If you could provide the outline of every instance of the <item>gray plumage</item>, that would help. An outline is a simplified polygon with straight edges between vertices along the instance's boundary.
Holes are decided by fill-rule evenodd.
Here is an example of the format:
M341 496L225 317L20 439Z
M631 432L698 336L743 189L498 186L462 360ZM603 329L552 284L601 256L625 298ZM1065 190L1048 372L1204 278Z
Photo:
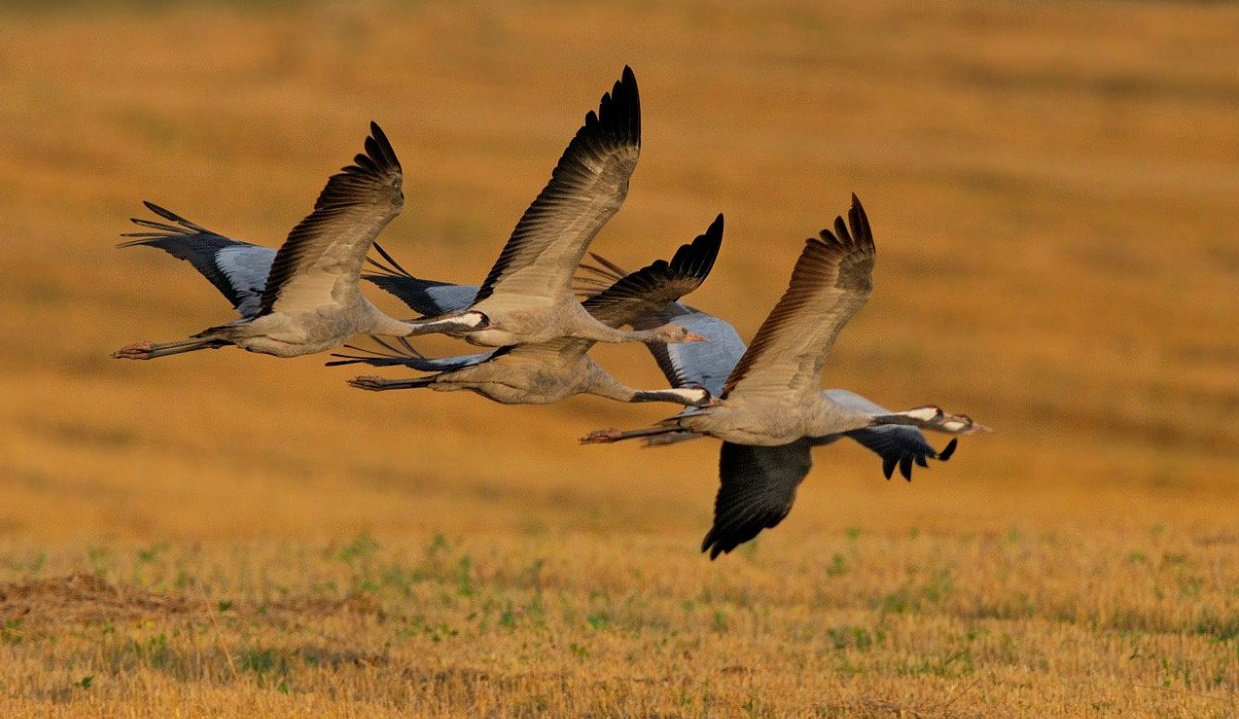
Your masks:
M434 376L403 380L387 380L376 377L360 377L349 382L352 386L376 391L381 390L427 387L442 391L470 390L501 404L545 404L584 392L624 402L666 401L698 407L713 401L709 392L701 388L682 385L666 390L636 390L619 382L586 355L596 340L563 337L544 342L523 344L456 358L427 359L416 354L406 342L402 349L385 342L388 353L373 356L339 355L344 361L330 364L366 363L375 366L403 365L422 371L438 372ZM583 302L586 310L598 321L609 327L619 327L657 312L699 286L712 269L722 240L723 218L720 214L705 233L678 249L670 262L661 260L617 280L612 286Z
M417 329L384 315L361 295L358 286L362 266L377 235L400 211L403 204L402 171L394 150L378 125L371 122L371 136L365 141L365 152L329 180L315 203L314 211L292 230L273 258L259 297L257 311L252 310L252 296L260 273L257 260L246 266L245 295L235 304L243 319L208 329L186 340L161 344L136 343L113 353L116 358L148 359L208 348L235 345L247 350L282 357L298 356L328 350L354 334L363 333L403 336L416 333ZM226 239L150 205L153 211L202 237L210 235L218 246ZM231 300L238 289L230 280L226 285L213 279L209 262L193 263ZM178 230L170 224L138 222L169 237ZM139 241L157 246L160 238L149 237ZM251 247L242 251L257 257L258 250Z
M913 424L961 435L984 428L962 415L947 415L932 405L896 414L848 390L819 390L825 356L841 328L869 296L873 253L872 236L863 209L854 196L849 228L839 217L833 233L824 229L819 240L808 240L786 293L759 330L752 347L746 347L730 323L677 302L646 323L674 321L709 339L705 345L649 346L670 382L699 384L724 397L717 407L687 410L651 429L622 432L607 430L588 436L585 441L610 441L644 436L649 444L663 444L708 435L724 439L720 455L720 486L715 505L715 520L701 547L713 558L755 537L762 529L776 526L790 510L797 488L812 466L811 449L849 436L881 456L888 480L897 466L909 481L913 463L926 467L928 458L949 459L957 444L954 438L939 454Z

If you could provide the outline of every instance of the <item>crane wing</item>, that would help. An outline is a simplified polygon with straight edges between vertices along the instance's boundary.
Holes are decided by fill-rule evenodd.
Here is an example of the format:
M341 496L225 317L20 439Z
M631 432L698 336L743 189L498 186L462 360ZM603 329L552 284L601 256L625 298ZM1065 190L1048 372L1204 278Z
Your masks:
M131 222L148 230L137 232L123 233L123 237L137 238L120 244L119 247L146 246L160 249L177 258L188 262L220 291L243 318L250 318L258 312L270 269L276 254L275 249L235 240L209 230L151 202L144 202L145 207L168 222L131 217Z
M460 285L415 277L404 268L376 242L373 247L383 261L366 258L373 271L363 274L362 278L395 296L415 311L425 317L431 317L467 309L476 301L478 286Z
M572 276L592 239L622 205L639 155L641 130L638 88L632 70L626 66L621 79L602 98L597 115L591 110L554 169L551 180L524 213L478 292L477 303L507 306L543 305L571 298Z
M775 527L784 519L792 507L797 489L812 467L809 441L802 439L785 445L770 447L747 446L724 442L720 452L720 487L716 496L713 526L702 541L702 552L709 552L711 560L754 538L764 529Z
M618 327L629 324L649 315L657 313L699 287L709 274L715 262L721 245L724 221L720 213L704 234L696 237L692 242L679 247L670 262L659 260L637 271L627 274L603 291L585 300L583 304L594 318L611 327Z
M340 302L339 292L355 293L363 262L377 235L400 211L403 204L402 171L394 150L380 127L372 121L370 134L365 143L365 153L356 155L354 162L330 178L317 200L313 211L294 228L276 255L262 299L261 316L276 311L311 311L320 306Z
M705 343L646 344L649 350L672 385L676 387L695 386L704 387L717 397L722 393L724 382L746 350L746 346L731 324L715 316L676 302L662 312L633 324L637 329L644 329L668 322L674 322L705 338Z
M786 393L805 394L818 392L826 358L840 330L865 303L871 293L871 275L875 256L873 240L864 210L854 194L849 216L851 232L841 217L836 219L834 232L824 228L818 238L809 239L796 264L787 290L763 323L749 347L727 380L722 395L724 399L733 394Z
M585 300L583 307L598 321L613 328L632 323L659 311L700 286L712 269L721 245L723 229L723 217L720 213L704 234L696 237L692 242L679 247L670 262L660 259L641 269L625 275L603 291ZM566 337L540 343L516 345L510 353L517 358L538 353L552 352L569 358L582 356L596 343L592 340Z

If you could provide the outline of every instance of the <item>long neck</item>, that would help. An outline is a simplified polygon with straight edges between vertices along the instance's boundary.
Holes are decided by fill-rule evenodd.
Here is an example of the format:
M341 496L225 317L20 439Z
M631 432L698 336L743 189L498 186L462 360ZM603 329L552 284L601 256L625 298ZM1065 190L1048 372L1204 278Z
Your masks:
M649 331L628 331L610 327L595 320L582 327L571 335L577 338L590 340L596 342L616 343L629 342L646 342L655 341Z
M978 432L991 432L993 428L973 421L968 415L948 414L936 406L929 405L904 411L875 416L872 421L874 425L892 424L913 425L923 429L954 435L968 435Z
M590 370L593 375L590 381L589 393L622 402L669 402L687 406L691 406L701 399L696 391L684 389L649 390L637 390L621 383L596 364L592 364Z
M877 426L884 425L904 425L937 430L944 415L942 411L936 408L924 407L920 407L903 411L871 416L871 425Z
M583 358L588 364L586 383L588 393L622 402L640 401L635 398L640 392L621 383L595 363L589 357Z
M394 319L383 312L363 298L372 324L370 329L366 333L370 334L401 337L413 334L414 325Z

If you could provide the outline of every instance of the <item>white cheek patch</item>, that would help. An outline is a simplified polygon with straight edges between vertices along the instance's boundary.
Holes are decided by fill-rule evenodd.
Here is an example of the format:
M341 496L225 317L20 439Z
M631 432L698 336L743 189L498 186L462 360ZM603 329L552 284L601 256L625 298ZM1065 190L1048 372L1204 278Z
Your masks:
M909 417L926 422L931 422L940 419L944 414L942 410L936 407L929 406L909 410L903 414Z
M702 389L684 388L672 389L673 393L683 398L690 403L698 403L703 401L708 397L708 393Z

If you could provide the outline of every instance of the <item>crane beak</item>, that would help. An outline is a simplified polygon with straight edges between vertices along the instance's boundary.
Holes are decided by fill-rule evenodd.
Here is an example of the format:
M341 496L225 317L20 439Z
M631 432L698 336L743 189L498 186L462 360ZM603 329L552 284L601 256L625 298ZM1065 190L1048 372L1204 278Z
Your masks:
M696 333L690 331L686 335L684 341L687 342L708 342L708 339L705 337Z

